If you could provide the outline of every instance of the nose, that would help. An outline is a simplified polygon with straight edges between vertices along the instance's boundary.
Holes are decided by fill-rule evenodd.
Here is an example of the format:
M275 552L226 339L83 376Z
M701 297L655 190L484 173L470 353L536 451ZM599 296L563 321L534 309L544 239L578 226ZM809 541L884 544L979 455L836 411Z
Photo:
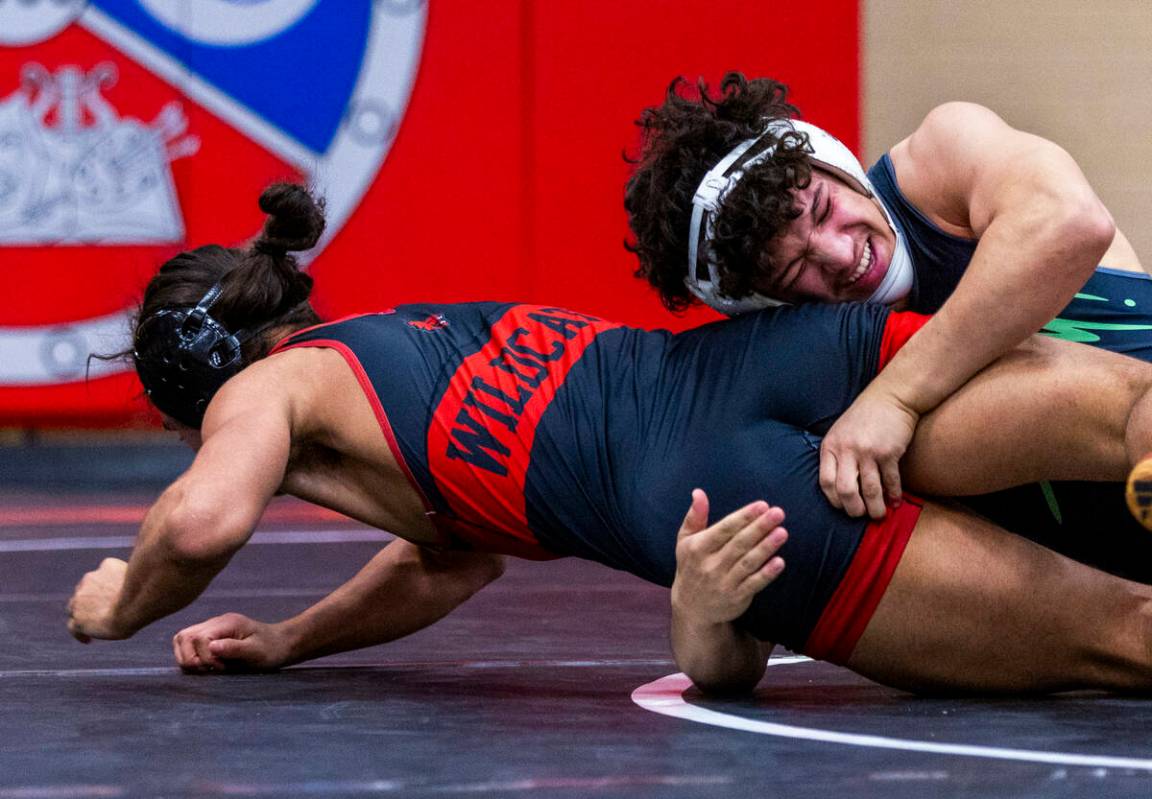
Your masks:
M857 257L855 242L849 232L842 230L823 230L818 232L811 243L811 258L815 261L826 271L839 272L846 268L855 268Z

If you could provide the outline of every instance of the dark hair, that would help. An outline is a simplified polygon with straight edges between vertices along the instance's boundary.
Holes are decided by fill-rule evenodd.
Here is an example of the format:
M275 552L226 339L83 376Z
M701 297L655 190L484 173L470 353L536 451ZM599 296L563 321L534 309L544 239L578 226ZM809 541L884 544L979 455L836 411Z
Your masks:
M313 198L307 189L296 184L280 183L269 187L259 197L259 206L268 216L261 233L246 250L209 245L181 253L164 263L148 284L133 326L133 349L124 355L132 355L149 397L161 410L183 422L196 427L209 398L229 375L267 354L274 342L264 332L274 328L300 329L321 322L308 300L313 284L312 278L299 270L299 264L291 252L310 249L317 243L325 227L323 202ZM183 321L217 283L221 291L208 311L210 319L224 328L222 336L235 335L242 340L238 360L222 364L217 351L198 356L205 361L192 363L181 349L189 344L190 324Z
M693 86L679 76L668 87L663 104L645 109L636 123L642 131L639 156L624 158L636 167L626 185L625 206L634 240L624 245L640 259L634 275L648 280L671 311L681 311L696 300L683 283L688 269L688 240L693 196L705 174L741 141L761 135L770 119L788 119L799 115L797 109L787 101L788 87L768 77L748 80L739 72L726 73L714 94L702 78ZM807 134L788 131L778 138L773 155L749 169L739 183L726 195L715 222L715 235L708 253L700 252L701 259L710 255L718 263L721 293L736 299L748 295L770 266L767 244L800 214L793 201L793 191L808 186L812 165L806 152Z
M308 301L313 284L312 278L299 270L298 262L291 252L311 249L317 243L325 227L323 202L313 198L307 189L296 184L278 183L268 187L259 197L259 206L268 216L261 233L246 250L209 245L181 253L164 263L146 287L140 310L134 325L134 342L137 346L141 323L161 310L194 307L215 283L221 283L221 295L212 306L211 315L230 331L277 326L303 327L320 321ZM265 356L270 346L260 335L246 341L243 356L246 364Z

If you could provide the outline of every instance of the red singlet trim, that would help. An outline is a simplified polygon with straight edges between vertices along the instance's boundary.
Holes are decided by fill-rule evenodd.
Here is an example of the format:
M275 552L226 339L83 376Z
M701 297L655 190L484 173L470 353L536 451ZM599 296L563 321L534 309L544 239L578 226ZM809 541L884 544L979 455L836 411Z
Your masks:
M913 312L904 312L894 311L889 313L883 332L877 369L877 373L884 368L907 342L915 334L933 317Z
M803 652L810 657L839 664L846 663L873 615L889 584L923 508L922 500L904 493L902 504L896 508L889 507L884 519L870 523L848 568L804 646Z
M331 321L324 321L311 326L296 330L280 339L267 354L271 355L289 348L289 339L325 327L354 319L377 315L389 315L395 313L394 309L390 308L377 312L370 312L350 314Z
M283 344L278 344L272 354L298 348L309 348L332 349L341 355L352 370L365 396L369 402L390 450L393 456L409 483L417 493L427 513L435 520L434 509L409 467L403 455L387 415L366 372L355 353L345 344L337 340L327 339L313 339L308 341Z

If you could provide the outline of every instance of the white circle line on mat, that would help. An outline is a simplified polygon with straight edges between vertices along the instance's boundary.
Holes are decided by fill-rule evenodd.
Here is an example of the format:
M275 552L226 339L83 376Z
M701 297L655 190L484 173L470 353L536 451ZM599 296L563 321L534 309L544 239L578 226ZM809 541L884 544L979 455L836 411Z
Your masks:
M641 686L632 693L632 700L641 707L652 712L699 723L736 730L793 739L845 745L948 755L1060 765L1152 771L1152 759L1031 750L978 745L943 743L874 735L858 734L751 719L717 711L687 702L682 694L693 685L686 675L677 672ZM805 656L774 658L767 664L772 667L810 662Z

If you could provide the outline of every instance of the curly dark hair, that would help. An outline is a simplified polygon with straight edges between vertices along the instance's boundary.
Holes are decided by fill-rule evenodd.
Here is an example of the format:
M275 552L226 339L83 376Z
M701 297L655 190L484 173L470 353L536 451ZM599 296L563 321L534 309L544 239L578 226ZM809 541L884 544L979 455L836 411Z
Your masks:
M677 313L697 301L685 285L692 198L704 175L741 141L761 135L769 119L788 119L799 116L798 110L787 101L788 86L769 78L746 79L742 73L730 72L723 77L716 93L701 79L693 86L680 76L669 85L662 105L646 108L636 123L641 129L640 155L624 159L636 166L626 185L625 206L634 240L624 245L640 259L634 276L648 280L657 290L665 306ZM734 298L746 297L771 267L766 245L801 211L794 204L793 191L807 187L811 174L807 134L789 131L779 136L773 156L752 167L725 198L715 221L715 235L708 253L701 252L699 258L713 257L719 266L721 293Z

